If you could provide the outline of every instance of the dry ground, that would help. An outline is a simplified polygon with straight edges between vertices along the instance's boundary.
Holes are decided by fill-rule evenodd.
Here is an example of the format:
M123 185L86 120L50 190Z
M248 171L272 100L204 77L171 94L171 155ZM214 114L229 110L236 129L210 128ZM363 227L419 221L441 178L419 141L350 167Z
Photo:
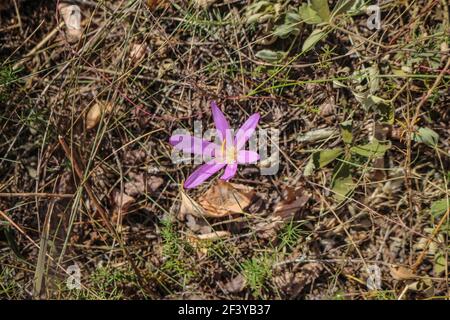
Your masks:
M280 1L271 0L183 1L100 0L66 1L79 6L81 14L81 34L71 34L54 0L6 1L0 8L0 297L12 299L176 299L183 298L230 299L449 299L449 151L449 17L447 0L381 1L381 30L368 30L364 1L350 1L354 8L335 9L345 1L327 1L332 14L326 11L326 1ZM232 182L253 190L242 211L212 218L200 216L182 204L182 192L201 205L205 197L217 202L217 177L189 192L180 187L195 166L172 164L168 140L175 128L192 128L194 121L201 121L205 128L212 126L209 102L216 99L234 128L255 112L261 113L260 128L279 128L280 169L276 175L260 176L259 164L241 167ZM77 271L79 267L81 289L72 288ZM320 40L309 37L314 30L321 30ZM242 193L232 187L232 196Z

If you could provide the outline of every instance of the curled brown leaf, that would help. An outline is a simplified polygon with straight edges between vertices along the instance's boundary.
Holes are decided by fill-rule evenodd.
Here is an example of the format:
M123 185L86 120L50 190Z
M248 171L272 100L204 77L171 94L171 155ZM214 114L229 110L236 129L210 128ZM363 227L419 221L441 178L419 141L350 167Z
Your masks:
M99 123L101 118L104 113L108 113L112 111L113 107L112 103L108 102L96 102L89 110L86 116L86 128L89 130L93 128Z

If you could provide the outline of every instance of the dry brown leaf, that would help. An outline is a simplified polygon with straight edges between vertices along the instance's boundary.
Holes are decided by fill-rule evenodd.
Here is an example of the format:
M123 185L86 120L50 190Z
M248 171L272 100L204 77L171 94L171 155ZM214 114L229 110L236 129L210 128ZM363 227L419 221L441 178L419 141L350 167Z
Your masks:
M186 214L185 218L187 227L196 234L207 234L212 232L213 230L208 222L203 218L194 217L194 216L190 214Z
M81 11L79 5L73 5L66 3L60 3L58 6L59 11L65 23L67 29L66 32L68 42L71 43L78 42L81 38L82 34L81 25Z
M402 266L397 266L395 265L390 268L390 273L392 277L396 280L408 280L417 278L417 275L414 274L410 268Z
M208 217L213 217L217 218L229 215L233 213L242 213L244 209L250 205L255 194L254 190L250 187L238 184L230 183L219 179L218 182L214 185L204 194L198 200L199 205L203 208L205 213L204 215Z
M278 231L285 225L288 220L293 218L305 205L311 196L300 193L300 189L296 190L290 187L286 187L284 199L275 206L273 214L265 220L260 222L255 225L255 230L257 230L259 238L268 239L274 239L276 236Z
M288 197L284 200L278 203L275 207L274 212L274 216L280 217L284 220L292 217L306 204L310 197L306 195L297 196L295 191L289 188L288 193Z
M156 176L150 176L147 180L147 188L154 192L164 183L164 179L160 177Z
M181 191L181 203L179 213L179 219L184 221L184 217L189 214L199 217L200 216L205 216L206 214L201 206L193 199L189 196L183 191Z
M150 10L155 10L163 7L167 7L169 6L169 2L164 0L146 0L146 3Z
M134 204L136 200L132 197L126 194L127 193L122 193L118 191L113 192L113 198L114 206L112 214L111 220L114 224L118 223L121 224L122 216L127 213L130 207Z
M425 296L427 298L429 298L435 295L435 289L433 283L433 281L428 277L424 277L424 278L417 281L415 281L411 283L406 286L407 289L414 292L418 292Z
M129 172L129 180L124 184L125 192L132 196L141 195L147 193L152 193L156 191L165 181L160 177L154 176L147 177L143 172L139 173Z
M246 281L244 276L241 274L239 274L224 285L224 290L228 293L236 293L240 292L244 289L246 285Z
M132 63L136 63L143 59L147 51L147 46L144 44L140 44L134 43L136 44L133 44L130 52L130 56L129 57Z
M231 236L231 233L227 231L216 231L206 234L195 235L195 237L199 240L205 240L212 241L219 240L225 238L227 238Z
M191 245L193 247L199 251L197 252L201 255L206 255L208 252L208 248L207 241L216 241L222 239L227 238L231 235L230 232L226 231L215 231L210 233L198 235L190 234L192 235L187 235L187 240Z
M310 284L318 278L319 278L324 268L320 263L312 262L314 263L308 263L299 268L299 270L297 271L286 270L279 275L275 276L273 280L274 284L280 289L282 293L286 295L286 297L292 299L297 297L302 291L306 286Z
M113 107L113 105L109 102L96 102L89 110L86 117L86 127L88 130L94 128L99 122L101 118L103 113L107 113L112 111Z
M117 207L121 209L119 210L126 211L129 207L129 206L135 203L135 199L132 197L124 193L116 192L114 195L114 202Z
M334 98L331 98L326 101L319 107L320 113L321 116L326 117L332 115L336 113L336 108L337 108L334 101Z

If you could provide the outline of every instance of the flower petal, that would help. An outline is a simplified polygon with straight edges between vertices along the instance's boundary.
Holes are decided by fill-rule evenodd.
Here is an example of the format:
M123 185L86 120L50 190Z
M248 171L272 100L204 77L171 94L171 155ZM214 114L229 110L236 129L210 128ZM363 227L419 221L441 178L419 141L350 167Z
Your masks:
M236 133L235 142L236 149L238 150L242 149L245 145L245 144L252 135L254 132L259 121L260 117L259 113L255 113L247 119L247 120Z
M238 163L241 164L253 163L257 162L260 158L259 154L253 151L244 150L240 150L239 152L238 150L237 159Z
M223 180L228 180L235 176L235 173L236 175L238 165L236 161L235 163L231 164L229 164L226 166L224 174L219 178Z
M229 124L224 115L218 107L215 101L212 101L211 104L213 120L214 120L215 126L217 130L221 140L222 141L227 138L227 133L229 136L230 132L230 128Z
M210 162L202 165L195 170L186 180L183 186L187 189L194 188L202 183L206 180L212 175L224 167L226 165L223 163L217 163L213 161Z
M185 153L192 153L198 155L210 156L210 157L214 156L216 148L220 147L213 143L190 135L177 134L170 137L169 141L175 148L184 152Z

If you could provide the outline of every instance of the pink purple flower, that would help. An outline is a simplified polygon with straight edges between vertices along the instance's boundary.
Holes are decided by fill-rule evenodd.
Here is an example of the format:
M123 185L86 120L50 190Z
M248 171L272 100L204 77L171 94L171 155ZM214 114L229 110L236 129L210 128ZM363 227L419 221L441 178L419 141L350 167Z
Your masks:
M196 155L209 156L213 158L199 167L187 178L184 184L185 189L194 188L225 167L224 173L219 179L228 180L236 175L238 164L244 164L253 163L259 160L259 156L256 152L248 150L244 150L245 145L254 132L259 121L260 117L259 113L252 114L243 125L239 129L233 137L233 135L227 120L214 101L211 104L213 118L221 145L217 144L189 135L179 134L171 136L169 141L176 149L181 150L185 153L191 153Z

